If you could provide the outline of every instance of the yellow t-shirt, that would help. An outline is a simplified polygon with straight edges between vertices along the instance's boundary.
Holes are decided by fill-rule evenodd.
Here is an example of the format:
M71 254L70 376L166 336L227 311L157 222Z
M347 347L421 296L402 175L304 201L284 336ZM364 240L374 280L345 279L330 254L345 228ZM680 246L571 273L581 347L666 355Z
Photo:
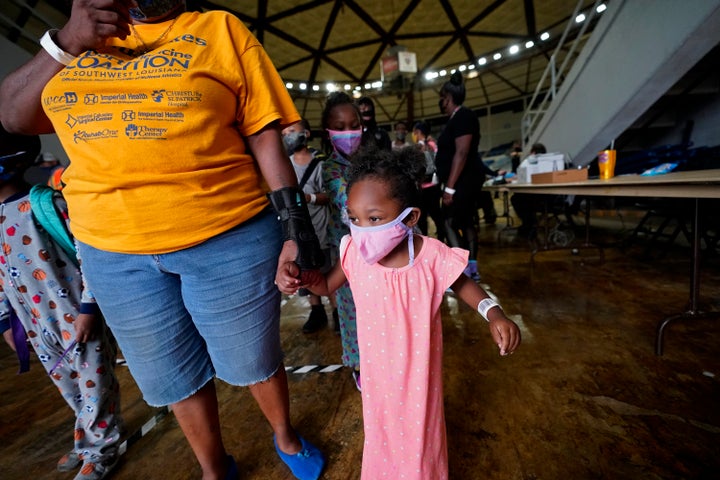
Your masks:
M111 40L97 52L86 52L55 76L44 89L42 103L71 161L63 177L73 233L79 240L100 249L124 253L164 253L194 246L253 217L267 207L266 188L257 166L243 139L275 121L285 126L300 119L288 92L263 48L238 18L224 12L217 12L181 14L173 25L172 20L158 24L136 26L137 36ZM140 56L142 41L154 49Z

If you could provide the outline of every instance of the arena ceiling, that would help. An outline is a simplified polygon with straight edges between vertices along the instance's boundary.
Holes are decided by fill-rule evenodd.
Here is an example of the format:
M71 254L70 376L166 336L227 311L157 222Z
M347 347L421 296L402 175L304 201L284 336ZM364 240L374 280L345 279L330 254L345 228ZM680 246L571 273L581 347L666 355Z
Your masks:
M465 72L468 90L467 106L474 108L517 108L532 95L567 25L572 22L568 35L571 40L582 31L582 23L574 23L576 13L586 13L588 25L580 41L586 39L599 15L594 14L594 7L602 2L590 0L198 0L191 0L197 8L226 10L238 16L262 42L288 87L301 113L313 122L318 120L328 86L375 97L379 122L391 122L400 118L425 118L437 116L437 91L453 68ZM36 39L48 28L60 26L69 12L70 0L0 0L3 5L0 25L5 36L33 53L38 48ZM415 53L418 73L381 86L381 59L392 49ZM568 53L568 48L561 48L555 61L562 62ZM512 46L517 46L517 53L509 53ZM550 36L543 41L544 32Z

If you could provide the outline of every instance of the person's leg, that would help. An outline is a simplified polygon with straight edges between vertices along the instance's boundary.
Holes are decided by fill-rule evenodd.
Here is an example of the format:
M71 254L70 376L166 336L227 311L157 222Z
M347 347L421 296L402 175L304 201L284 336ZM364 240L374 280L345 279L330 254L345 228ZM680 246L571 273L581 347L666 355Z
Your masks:
M120 388L115 373L115 363L117 356L117 348L102 325L97 338L89 342L76 346L74 367L78 375L77 380L82 399L77 417L76 438L76 451L83 452L83 471L90 477L103 477L113 469L119 457L118 449L122 431L124 427L121 415ZM78 428L84 429L84 437L80 438Z
M427 210L428 216L434 221L436 232L436 238L443 243L447 239L445 224L442 211L440 205L441 192L440 191L439 185L435 185L422 190L428 198L427 203Z
M494 202L491 194L488 191L484 190L480 192L480 201L479 203L480 207L483 211L483 219L486 224L494 224L497 219L497 214L494 206Z
M172 410L201 467L204 480L219 479L224 479L228 470L230 463L222 440L215 386L214 381L210 380L199 390L194 394L183 400L172 404Z
M308 319L301 329L305 333L314 333L324 328L328 322L327 314L326 313L320 297L314 294L309 294L309 302L311 306L311 310Z
M458 228L457 228L457 222L455 216L455 206L454 204L449 207L445 206L441 209L443 220L444 233L446 237L447 243L450 247L463 247L462 238Z
M272 215L265 215L190 249L158 256L159 263L164 270L179 275L182 285L182 300L204 342L218 379L237 386L248 386L274 432L279 455L297 478L304 480L317 478L324 467L324 458L318 450L296 434L290 422L287 378L283 367L280 337L280 293L274 283L274 276L282 240L276 218ZM186 413L193 420L193 408L199 410L203 416L192 422L185 436L198 435L200 439L198 458L202 461L202 452L212 451L214 455L206 460L212 464L223 459L217 452L223 452L217 416L217 406L213 389L212 395L203 391L196 393ZM203 437L214 438L216 442L203 441Z
M147 403L153 406L171 405L179 424L199 462L205 479L223 478L228 466L228 459L221 439L213 381L214 371L205 345L183 303L180 277L164 269L158 257L150 255L128 255L100 251L80 242L79 249L83 263L83 273L94 294L110 328L116 338L133 376Z
M249 387L252 394L269 423L275 435L278 446L284 453L294 454L300 451L301 444L290 422L289 403L289 392L284 364L281 364L277 371L265 381L254 384Z

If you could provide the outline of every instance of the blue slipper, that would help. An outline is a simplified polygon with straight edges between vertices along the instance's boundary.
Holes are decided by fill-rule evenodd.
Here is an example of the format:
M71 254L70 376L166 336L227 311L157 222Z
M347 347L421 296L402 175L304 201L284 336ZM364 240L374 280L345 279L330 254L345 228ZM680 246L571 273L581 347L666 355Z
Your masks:
M302 437L297 435L302 445L302 449L297 453L292 455L282 452L278 447L275 436L273 436L273 441L277 452L281 459L290 469L295 477L299 480L317 480L322 472L325 465L325 458L318 448L308 442Z

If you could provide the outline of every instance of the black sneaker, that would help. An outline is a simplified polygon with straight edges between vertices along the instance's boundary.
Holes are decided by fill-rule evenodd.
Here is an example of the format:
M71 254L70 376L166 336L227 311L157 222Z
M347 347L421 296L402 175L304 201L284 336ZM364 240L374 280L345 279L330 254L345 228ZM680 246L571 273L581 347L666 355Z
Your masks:
M307 321L302 328L303 333L312 333L316 332L326 326L328 322L328 319L324 307L321 305L316 305L311 307L311 312Z

